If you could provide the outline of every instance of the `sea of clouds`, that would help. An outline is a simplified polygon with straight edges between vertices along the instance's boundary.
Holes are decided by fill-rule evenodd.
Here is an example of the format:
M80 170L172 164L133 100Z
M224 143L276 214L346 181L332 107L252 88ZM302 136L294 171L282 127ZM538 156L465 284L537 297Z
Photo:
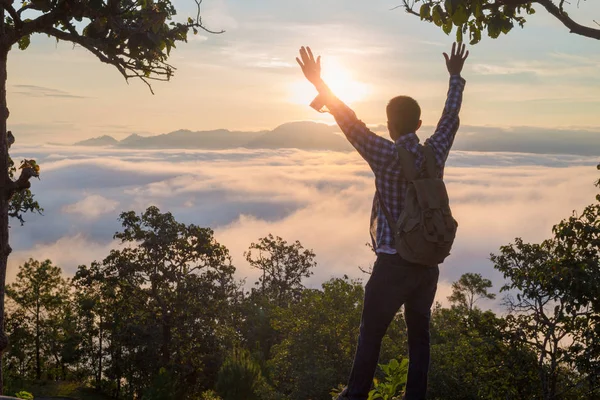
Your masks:
M216 239L230 249L238 277L251 286L257 278L257 271L249 268L242 254L253 241L270 233L291 241L298 240L316 253L318 266L305 285L317 288L324 280L345 275L366 279L359 266L367 270L374 262L374 256L365 243L369 242L368 225L374 188L372 174L367 165L356 153L326 152L309 152L291 149L206 151L202 150L119 150L47 145L14 147L11 155L16 159L35 158L41 166L41 181L33 180L33 192L45 211L42 215L26 214L26 224L21 227L16 219L11 222L11 244L14 250L9 260L8 282L15 278L18 266L29 258L50 259L71 276L79 265L103 259L117 244L112 235L120 229L119 212L131 210L141 212L151 205L172 213L178 221L214 228ZM492 280L497 291L502 283L502 277L492 266L488 255L519 236L528 241L540 241L551 236L551 226L593 201L597 189L592 185L598 178L597 157L511 153L455 152L449 157L445 178L459 229L453 253L442 266L437 299L444 304L451 290L450 284L466 272L477 272Z

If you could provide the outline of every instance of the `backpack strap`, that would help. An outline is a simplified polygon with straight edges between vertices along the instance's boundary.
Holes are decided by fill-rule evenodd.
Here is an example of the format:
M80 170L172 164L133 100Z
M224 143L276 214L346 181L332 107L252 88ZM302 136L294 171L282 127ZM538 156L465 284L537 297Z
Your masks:
M397 150L398 154L405 178L410 181L417 179L420 176L415 165L415 156L402 146L397 146ZM424 152L424 160L426 173L428 178L437 178L437 170L435 154L433 148L427 145L419 145L419 148Z
M425 146L421 146L423 150L425 158L425 165L428 178L437 178L437 170L435 154L433 148L427 145L423 145Z
M414 155L407 150L401 146L396 146L398 155L405 178L410 181L415 180L418 176L418 172L415 165L415 159Z

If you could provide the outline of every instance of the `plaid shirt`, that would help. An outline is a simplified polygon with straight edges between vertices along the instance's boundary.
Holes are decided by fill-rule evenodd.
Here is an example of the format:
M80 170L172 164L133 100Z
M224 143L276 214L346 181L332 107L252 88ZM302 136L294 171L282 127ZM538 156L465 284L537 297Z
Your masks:
M383 212L378 202L382 200L396 221L404 207L408 182L403 176L401 165L397 151L397 146L402 146L415 156L417 170L422 172L424 156L419 147L419 139L415 133L406 134L399 138L395 143L370 131L364 123L358 119L353 111L330 92L323 92L316 97L311 106L320 111L325 105L334 118L349 141L367 162L374 173L376 188L382 198L375 194L373 201L370 223L370 233L374 249L379 253L395 254L393 235ZM424 142L433 148L439 173L439 178L443 178L444 166L459 126L459 112L461 107L463 90L466 82L460 75L452 75L450 79L449 90L443 113L434 134Z

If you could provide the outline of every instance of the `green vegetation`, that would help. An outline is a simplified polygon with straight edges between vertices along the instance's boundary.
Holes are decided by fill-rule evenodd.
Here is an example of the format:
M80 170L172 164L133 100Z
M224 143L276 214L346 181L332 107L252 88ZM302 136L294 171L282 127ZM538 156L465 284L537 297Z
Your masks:
M29 46L33 35L40 34L84 48L97 57L100 62L113 66L127 80L131 78L141 79L153 91L149 82L154 80L168 81L174 73L174 68L168 62L171 51L177 44L187 41L189 31L197 34L200 29L214 34L203 25L200 14L202 0L196 1L197 11L195 18L179 19L174 4L169 0L148 1L144 0L7 0L2 2L0 10L0 167L2 184L0 188L0 327L5 327L4 314L5 280L8 257L11 252L9 244L9 217L16 218L23 224L23 213L43 211L30 192L31 178L39 176L40 168L34 160L21 161L19 177L13 161L9 155L9 149L15 142L15 135L7 129L7 121L10 115L7 99L8 58L13 49L26 50ZM7 342L4 333L0 332L0 354L6 350ZM3 387L3 372L0 364L0 394ZM39 326L36 335L39 342ZM39 353L40 343L35 351Z
M151 207L141 214L121 213L122 230L114 235L122 243L101 261L80 266L75 276L68 280L51 261L30 260L21 266L15 282L8 287L6 328L11 344L3 361L7 377L6 392L81 399L118 399L265 400L328 400L341 391L349 373L355 349L364 293L363 282L344 276L330 279L318 288L304 288L302 279L310 276L316 266L314 253L300 244L269 235L250 245L245 259L261 272L259 280L247 291L234 277L235 269L227 249L216 241L211 229L179 223L172 215ZM506 279L501 291L505 308L501 314L479 308L482 303L496 298L491 281L476 273L466 273L453 284L449 308L436 304L432 312L431 332L432 346L429 399L452 400L475 399L596 399L600 394L600 194L596 202L554 226L552 238L533 245L518 238L491 256L494 266ZM400 312L384 337L378 373L369 399L400 399L406 382L407 365L405 321Z
M516 25L523 27L530 15L534 15L537 9L543 9L561 23L572 33L593 39L600 40L600 29L593 19L580 23L572 19L569 13L569 7L580 7L579 1L576 5L566 1L542 0L506 0L502 1L494 0L402 0L402 7L409 13L418 17L422 20L432 23L439 27L448 35L455 29L457 41L468 41L472 44L478 43L485 34L492 38L497 38L502 34L508 34Z
M28 393L36 398L59 398L83 400L109 400L111 397L101 393L97 390L91 387L87 387L83 384L79 382L70 382L34 381L16 380L10 378L6 380L5 393L12 396L25 399Z

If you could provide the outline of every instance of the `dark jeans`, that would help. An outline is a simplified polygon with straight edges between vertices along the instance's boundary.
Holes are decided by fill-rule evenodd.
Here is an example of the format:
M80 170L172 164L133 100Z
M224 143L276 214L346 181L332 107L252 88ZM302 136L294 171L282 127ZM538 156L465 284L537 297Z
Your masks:
M402 259L398 255L378 254L370 279L366 286L358 344L346 394L349 400L366 400L373 380L379 357L381 342L389 325L402 305L405 305L405 317L408 334L409 367L405 398L409 400L425 400L430 356L430 341L429 328L431 309L436 292L439 273L439 266L427 267L410 263Z

